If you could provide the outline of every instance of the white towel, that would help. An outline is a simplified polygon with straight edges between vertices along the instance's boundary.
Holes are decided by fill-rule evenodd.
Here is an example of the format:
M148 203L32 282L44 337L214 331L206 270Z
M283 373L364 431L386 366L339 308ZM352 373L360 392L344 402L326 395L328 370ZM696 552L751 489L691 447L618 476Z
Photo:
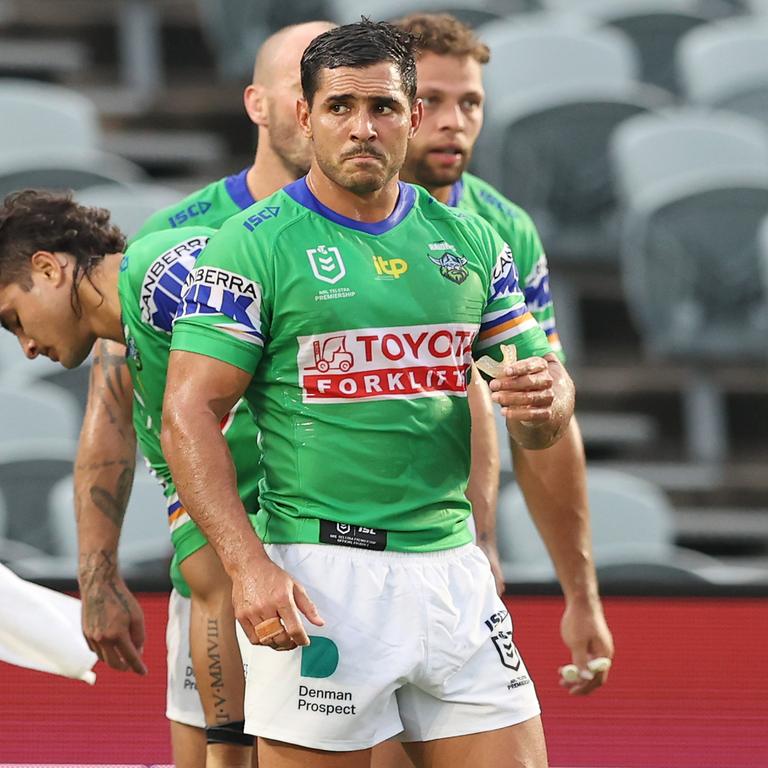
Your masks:
M89 648L82 634L80 615L80 601L67 595L23 580L7 568L0 564L0 660L19 666L61 675L94 684L96 676L92 669L98 657Z

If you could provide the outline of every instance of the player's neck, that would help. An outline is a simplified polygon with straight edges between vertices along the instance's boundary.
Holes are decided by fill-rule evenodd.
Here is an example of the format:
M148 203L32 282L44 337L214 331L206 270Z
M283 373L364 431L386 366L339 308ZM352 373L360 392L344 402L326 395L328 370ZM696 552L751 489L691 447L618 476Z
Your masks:
M107 255L92 271L90 275L80 281L78 291L82 310L92 331L97 337L124 343L124 338L121 319L121 309L118 288L118 277L123 254L117 253Z
M341 215L357 221L370 223L382 221L391 215L397 203L399 194L398 179L397 174L380 189L372 193L361 196L339 185L323 173L314 163L307 176L307 184L311 192L323 205Z
M246 175L246 184L254 200L260 200L270 195L298 178L296 174L286 167L281 159L268 145L269 140L267 134L260 130L261 151L257 150L253 164Z
M427 190L435 199L444 204L448 204L451 198L453 184L450 184L446 186L433 187L424 185Z

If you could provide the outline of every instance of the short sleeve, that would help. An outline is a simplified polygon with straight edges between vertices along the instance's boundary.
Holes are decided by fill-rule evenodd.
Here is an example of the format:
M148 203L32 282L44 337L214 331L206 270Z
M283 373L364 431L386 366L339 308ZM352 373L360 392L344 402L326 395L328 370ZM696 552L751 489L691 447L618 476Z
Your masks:
M269 278L268 247L244 230L234 221L214 236L200 256L186 283L174 323L171 349L193 352L218 359L251 373L255 371L262 356L265 339L269 329L269 316L266 305L272 300L269 295L265 296L265 286L272 285Z

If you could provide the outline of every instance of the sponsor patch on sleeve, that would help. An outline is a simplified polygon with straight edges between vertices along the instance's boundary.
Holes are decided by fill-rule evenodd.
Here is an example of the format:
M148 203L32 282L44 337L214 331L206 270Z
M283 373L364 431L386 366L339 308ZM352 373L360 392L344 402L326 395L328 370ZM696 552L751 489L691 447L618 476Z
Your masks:
M263 347L260 313L262 297L261 286L257 283L234 272L214 267L205 266L193 269L190 273L176 319L198 315L224 315L228 322L215 323L217 328L243 341Z

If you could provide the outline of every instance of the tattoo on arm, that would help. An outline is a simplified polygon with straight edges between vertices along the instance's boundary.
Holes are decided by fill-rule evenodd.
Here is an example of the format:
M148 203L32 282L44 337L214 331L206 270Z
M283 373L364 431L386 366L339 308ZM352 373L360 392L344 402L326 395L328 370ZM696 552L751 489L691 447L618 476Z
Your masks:
M92 486L90 490L91 501L102 513L118 527L121 527L131 490L134 472L132 467L125 467L119 475L116 488L114 494L104 487L96 485Z
M83 605L83 621L85 629L91 633L105 629L109 620L107 609L110 602L116 603L124 614L130 615L130 607L124 591L115 579L116 569L116 550L102 550L81 554L78 575Z

